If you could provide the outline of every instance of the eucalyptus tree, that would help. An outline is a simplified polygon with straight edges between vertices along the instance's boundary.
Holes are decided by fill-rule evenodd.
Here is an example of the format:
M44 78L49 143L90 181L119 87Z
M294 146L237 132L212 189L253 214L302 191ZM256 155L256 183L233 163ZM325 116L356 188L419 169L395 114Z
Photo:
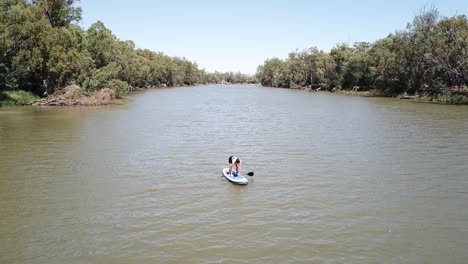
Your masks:
M468 20L466 16L462 15L443 19L435 26L435 37L433 42L431 56L427 56L427 59L432 63L433 67L439 71L439 74L445 75L445 80L448 85L468 85Z

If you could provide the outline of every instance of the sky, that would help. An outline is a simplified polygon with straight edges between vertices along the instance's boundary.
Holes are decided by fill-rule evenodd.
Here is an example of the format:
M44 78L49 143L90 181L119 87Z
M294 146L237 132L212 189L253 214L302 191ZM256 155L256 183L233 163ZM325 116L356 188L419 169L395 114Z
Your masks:
M83 11L80 25L86 29L99 19L119 40L132 40L136 47L164 53L170 56L184 57L197 63L200 68L210 72L219 71L223 72L230 71L254 74L258 66L264 63L267 58L286 58L289 52L315 47L328 52L338 43L347 43L351 45L357 41L373 42L396 31L405 29L407 24L425 7L436 7L442 16L468 15L468 1L456 0L435 0L431 1L413 0L376 0L372 1L356 0L349 1L327 0L323 1L305 0L192 0L81 0L79 4Z

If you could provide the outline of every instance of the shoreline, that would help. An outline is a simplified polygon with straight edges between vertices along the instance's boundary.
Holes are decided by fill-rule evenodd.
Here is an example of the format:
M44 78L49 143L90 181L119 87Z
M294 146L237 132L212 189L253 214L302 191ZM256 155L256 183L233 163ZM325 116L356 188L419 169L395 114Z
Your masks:
M216 85L224 85L226 84L210 83L205 84L182 85L170 86L165 85L157 86L150 86L137 88L122 95L122 97L118 96L114 90L110 88L105 88L95 91L91 94L88 95L83 92L79 86L75 85L70 85L63 88L46 97L41 97L29 91L24 90L4 91L0 91L0 108L4 107L27 106L43 107L46 106L54 107L61 106L86 106L84 107L117 104L127 96L153 89L171 88ZM252 83L231 83L228 85L246 85Z
M0 107L27 106L95 106L117 104L123 98L118 98L114 90L109 88L100 89L89 95L85 95L77 85L70 85L49 96L42 98L30 92L22 90L10 91L0 91ZM468 96L464 95L448 93L431 97L427 95L402 95L392 96L383 94L377 90L358 91L352 90L339 90L315 89L308 87L302 87L288 88L264 86L256 84L263 87L301 90L310 92L331 93L348 96L393 98L410 102L427 103L446 105L468 105ZM163 86L154 86L139 88L124 95L129 97L133 94L152 89L185 87L190 85L176 86L171 87ZM215 83L191 85L189 86L210 85L218 85ZM237 83L229 85L245 85L245 83Z
M355 91L337 91L336 93L338 94L350 96L370 97L374 97L393 98L399 100L411 102L436 104L443 105L468 105L468 96L459 95L453 94L446 94L434 96L433 97L426 95L410 95L412 96L401 94L402 95L392 96L384 95L370 91L365 91L361 92Z
M377 90L358 91L348 90L329 90L313 89L305 87L301 87L297 88L283 88L286 89L295 89L304 90L310 92L320 92L333 93L341 95L349 96L370 97L375 97L392 98L409 102L428 103L443 105L468 105L468 96L464 95L448 93L436 95L437 96L421 95L410 95L400 94L395 96L387 95L383 94Z

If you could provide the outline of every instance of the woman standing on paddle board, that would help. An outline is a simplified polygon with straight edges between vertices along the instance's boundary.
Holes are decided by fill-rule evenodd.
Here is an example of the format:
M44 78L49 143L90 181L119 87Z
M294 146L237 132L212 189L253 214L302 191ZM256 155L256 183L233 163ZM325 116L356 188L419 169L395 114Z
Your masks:
M241 160L238 158L234 156L230 156L228 160L229 162L229 174L232 174L234 165L235 167L235 174L232 175L235 177L238 175L241 175Z

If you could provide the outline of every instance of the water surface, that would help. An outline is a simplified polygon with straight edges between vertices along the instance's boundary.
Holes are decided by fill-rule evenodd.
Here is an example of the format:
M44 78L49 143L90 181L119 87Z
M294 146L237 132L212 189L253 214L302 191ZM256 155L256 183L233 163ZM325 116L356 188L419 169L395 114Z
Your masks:
M0 109L0 249L0 263L361 263L467 263L468 256L468 107L403 102L393 99L352 97L283 89L230 85L175 88L152 90L130 97L125 104L104 107L40 108L29 107ZM243 170L256 172L247 186L234 186L220 176L230 154L243 158Z

